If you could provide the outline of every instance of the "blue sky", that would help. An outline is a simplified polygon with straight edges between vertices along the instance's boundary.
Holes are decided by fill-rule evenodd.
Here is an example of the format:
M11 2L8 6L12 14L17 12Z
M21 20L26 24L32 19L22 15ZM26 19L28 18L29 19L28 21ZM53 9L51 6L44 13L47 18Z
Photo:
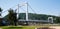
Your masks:
M59 16L60 14L60 0L0 0L0 6L3 10L4 14L3 12L2 15L3 17L9 13L5 10L9 10L8 9L16 6L16 5L26 1L28 1L29 4L34 10L37 14L43 14L52 15ZM31 10L31 8L29 12L34 12ZM20 11L24 11L22 10L20 9ZM26 10L26 9L25 8L25 10ZM5 11L7 12L4 12Z

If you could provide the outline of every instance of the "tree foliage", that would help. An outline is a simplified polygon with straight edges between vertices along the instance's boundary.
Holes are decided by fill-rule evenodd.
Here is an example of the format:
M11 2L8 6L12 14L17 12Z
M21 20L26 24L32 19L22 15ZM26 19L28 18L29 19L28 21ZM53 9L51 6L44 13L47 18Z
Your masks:
M8 21L9 21L11 25L16 25L17 19L16 15L18 15L12 10L14 9L11 9L7 12L9 12L8 17Z
M0 13L2 10L2 8L0 8Z
M0 27L2 24L2 19L4 19L0 17ZM0 8L0 13L1 11L2 13L2 8ZM0 14L1 17L1 13Z

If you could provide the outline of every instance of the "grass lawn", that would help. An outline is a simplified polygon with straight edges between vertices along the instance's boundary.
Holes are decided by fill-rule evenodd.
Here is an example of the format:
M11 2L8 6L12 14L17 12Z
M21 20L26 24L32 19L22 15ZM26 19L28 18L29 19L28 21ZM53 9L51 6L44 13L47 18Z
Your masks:
M43 27L48 27L46 26L4 26L0 27L0 28L5 29L33 29Z

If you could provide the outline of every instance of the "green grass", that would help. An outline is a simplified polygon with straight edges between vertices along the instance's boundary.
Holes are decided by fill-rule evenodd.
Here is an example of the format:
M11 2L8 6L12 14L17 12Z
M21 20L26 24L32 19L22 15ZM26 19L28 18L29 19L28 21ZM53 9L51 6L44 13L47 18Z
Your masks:
M22 29L22 27L4 27L6 28L2 28L5 29Z
M32 29L44 27L48 27L46 26L4 26L0 27L0 28L5 29Z

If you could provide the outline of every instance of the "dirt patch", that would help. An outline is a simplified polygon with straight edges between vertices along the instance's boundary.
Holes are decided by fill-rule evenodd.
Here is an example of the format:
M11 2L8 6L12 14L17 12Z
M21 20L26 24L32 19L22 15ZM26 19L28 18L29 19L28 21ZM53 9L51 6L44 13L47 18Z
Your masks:
M39 29L56 29L54 28L43 27L41 28L36 28Z
M51 28L60 29L60 26L52 26L48 27Z

